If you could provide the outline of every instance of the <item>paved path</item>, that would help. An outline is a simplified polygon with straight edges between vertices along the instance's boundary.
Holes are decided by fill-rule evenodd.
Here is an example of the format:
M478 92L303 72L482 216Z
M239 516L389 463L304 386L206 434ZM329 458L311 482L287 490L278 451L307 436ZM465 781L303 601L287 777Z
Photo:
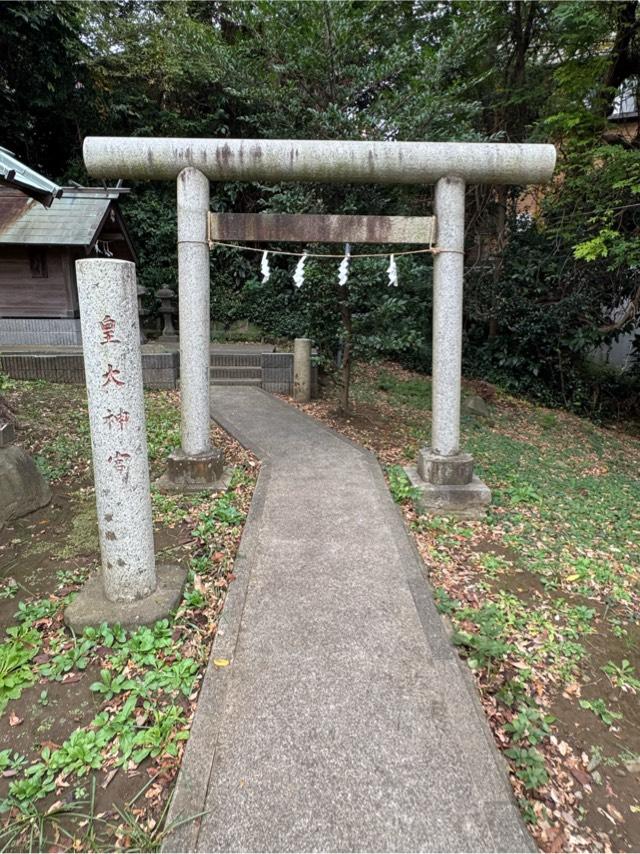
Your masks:
M213 388L213 418L264 461L237 563L237 580L231 586L171 810L170 821L204 812L203 817L183 824L168 838L167 851L507 851L536 850L522 825L473 688L448 640L423 577L423 569L373 456L258 388ZM229 667L214 667L213 658L231 658Z

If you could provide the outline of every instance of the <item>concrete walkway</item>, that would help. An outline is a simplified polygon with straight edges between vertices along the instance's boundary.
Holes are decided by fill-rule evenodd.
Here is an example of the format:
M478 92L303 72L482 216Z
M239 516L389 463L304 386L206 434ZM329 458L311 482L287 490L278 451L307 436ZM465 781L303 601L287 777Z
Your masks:
M212 388L213 418L264 461L237 562L237 580L231 585L168 820L203 815L180 825L168 838L165 851L536 851L514 805L506 776L472 686L447 638L423 575L424 570L373 456L258 388ZM230 659L228 667L215 667L213 659Z

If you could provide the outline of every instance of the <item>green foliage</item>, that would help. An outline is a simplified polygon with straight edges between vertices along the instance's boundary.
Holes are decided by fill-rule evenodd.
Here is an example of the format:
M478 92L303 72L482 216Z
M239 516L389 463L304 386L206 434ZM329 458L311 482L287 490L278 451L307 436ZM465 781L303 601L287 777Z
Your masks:
M431 410L431 384L427 378L398 380L394 375L382 371L378 378L378 388L388 393L390 400L394 403L422 410Z
M535 790L540 788L546 784L549 778L545 766L544 757L538 750L533 747L528 748L514 747L504 751L506 756L512 759L517 769L516 775L524 784L526 790Z
M193 687L194 681L199 669L198 663L191 658L181 658L169 665L163 661L156 661L145 677L143 684L143 689L173 693L180 693L187 698Z
M145 708L152 718L150 725L139 730L125 730L121 736L119 745L122 757L119 761L121 765L131 760L137 765L148 757L155 758L164 753L170 756L176 756L179 748L179 742L188 739L188 730L183 728L186 724L182 708L174 705L168 706L161 710L154 708L149 703L145 703Z
M45 746L41 754L44 768L52 774L64 769L67 774L74 773L80 777L85 775L92 769L97 769L101 767L103 762L102 751L108 740L107 733L99 729L95 730L77 729L69 737L56 751Z
M36 600L32 602L19 601L18 606L18 610L15 615L16 619L26 627L31 626L39 620L51 617L56 613L60 606L60 600L55 598L48 599Z
M518 713L505 726L505 731L511 735L513 742L527 742L533 746L537 745L551 734L550 725L556 719L552 716L543 714L537 707L529 705L520 706Z
M147 432L147 445L150 462L165 461L170 452L180 445L180 418L178 409L171 402L161 395L151 393L145 396L145 409Z
M420 492L418 488L413 486L408 476L402 467L398 465L394 465L387 468L387 476L391 493L395 501L400 504L409 501L413 501L419 498Z
M500 620L496 619L490 606L479 616L481 629L476 633L461 631L455 632L452 638L454 644L465 648L469 652L468 663L471 668L485 667L490 668L493 662L503 660L511 649L510 645L501 638L503 626Z
M0 599L10 599L14 598L19 588L17 582L12 578L7 578L0 581Z
M2 116L3 136L2 144L27 161L30 166L54 179L61 175L70 157L77 156L79 122L84 123L87 105L86 92L91 87L84 62L87 52L81 37L83 22L82 4L73 2L60 4L51 0L35 3L8 2L0 5L0 112ZM47 50L43 53L42 46L46 42Z
M85 670L89 662L89 654L95 644L91 640L87 639L77 640L75 637L71 643L64 642L64 647L61 651L54 655L50 662L42 666L41 671L42 675L55 680L61 680L65 674L73 670Z
M17 383L7 375L4 371L0 371L0 392L12 391L17 387Z
M603 699L597 698L592 700L582 699L579 702L581 708L592 711L607 727L612 726L616 720L621 720L624 714L615 712L609 709Z
M40 634L36 630L26 627L11 627L6 631L10 639L0 645L0 715L4 710L9 701L20 697L23 690L36 681L36 674L31 662L38 652L41 644Z
M235 526L242 524L245 518L244 514L234 506L232 495L225 493L215 500L212 506L202 511L199 516L200 521L194 530L194 536L206 541L215 535L218 525Z
M5 749L0 752L0 773L10 770L18 770L26 764L27 760L24 756L12 751L11 749Z
M128 691L136 687L135 681L127 678L123 673L115 674L104 667L100 672L100 680L91 684L90 690L102 695L105 700L110 700L117 694L124 691Z
M600 669L607 675L614 686L635 693L640 692L640 680L635 675L635 669L627 659L623 659L619 666L610 661Z

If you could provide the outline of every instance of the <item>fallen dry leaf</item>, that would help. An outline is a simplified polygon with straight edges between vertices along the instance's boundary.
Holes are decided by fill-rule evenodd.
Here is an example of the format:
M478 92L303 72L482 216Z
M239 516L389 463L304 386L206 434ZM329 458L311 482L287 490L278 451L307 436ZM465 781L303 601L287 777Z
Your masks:
M624 817L616 807L609 803L607 805L607 811L613 816L616 821L620 823L624 823L625 821Z
M17 726L23 723L23 719L21 718L12 711L9 717L9 726L13 727Z
M591 778L589 774L585 771L579 767L568 763L569 770L572 775L581 785L585 786L590 784Z
M554 854L563 851L566 842L564 832L562 827L559 827L554 834L550 837L548 851Z
M601 815L605 817L614 825L616 825L616 822L614 818L607 812L602 808L598 806L597 810Z
M117 773L119 769L115 768L110 771L106 774L105 779L101 785L102 789L106 789Z

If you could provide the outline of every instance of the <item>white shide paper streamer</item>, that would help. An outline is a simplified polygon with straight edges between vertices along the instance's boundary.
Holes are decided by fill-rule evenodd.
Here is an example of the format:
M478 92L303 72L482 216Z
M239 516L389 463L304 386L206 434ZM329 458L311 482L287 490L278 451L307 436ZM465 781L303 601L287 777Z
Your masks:
M261 263L262 282L263 284L267 283L271 275L270 271L270 267L268 259L268 251L264 251L262 256Z
M304 267L307 257L307 253L306 250L298 262L294 273L293 280L296 288L300 288L304 282Z
M397 267L394 254L390 254L390 260L389 265L387 271L389 279L389 286L393 286L398 287L398 282Z
M339 268L339 276L338 280L341 287L345 287L348 277L349 266L350 260L350 244L345 244L345 253L344 257L341 262Z

